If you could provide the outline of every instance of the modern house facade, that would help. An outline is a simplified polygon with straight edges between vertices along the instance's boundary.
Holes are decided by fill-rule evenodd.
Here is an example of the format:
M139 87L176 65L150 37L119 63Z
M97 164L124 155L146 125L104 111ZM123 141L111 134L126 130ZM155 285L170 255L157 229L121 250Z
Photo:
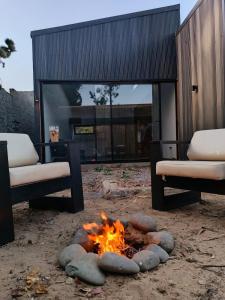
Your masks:
M149 160L150 150L150 140L159 138L176 139L176 91L177 71L175 34L180 26L180 5L176 5L152 10L60 27L35 31L31 32L33 47L34 88L36 117L37 138L45 142L49 141L49 127L58 126L60 139L77 139L80 144L82 162L95 162L142 161ZM171 144L164 149L172 157L176 155L176 149ZM54 149L54 153L59 155L64 149ZM48 151L46 158L51 160L53 153Z

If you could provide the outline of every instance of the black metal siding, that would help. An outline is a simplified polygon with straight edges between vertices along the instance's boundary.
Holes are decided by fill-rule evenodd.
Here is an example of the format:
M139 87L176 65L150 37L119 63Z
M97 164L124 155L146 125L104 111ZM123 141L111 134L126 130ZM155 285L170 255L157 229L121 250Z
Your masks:
M63 80L68 81L72 80L77 81L167 81L176 80L177 76L176 71L176 56L175 33L179 27L180 21L180 12L179 5L167 7L148 11L83 23L36 31L31 33L33 40L33 56L34 74L36 97L40 97L37 92L38 88L38 81L42 80L59 81Z

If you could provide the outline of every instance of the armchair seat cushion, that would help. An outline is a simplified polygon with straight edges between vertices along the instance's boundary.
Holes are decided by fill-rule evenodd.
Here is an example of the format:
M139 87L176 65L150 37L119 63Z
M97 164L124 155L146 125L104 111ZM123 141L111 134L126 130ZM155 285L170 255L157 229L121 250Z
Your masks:
M224 180L225 178L225 162L223 161L161 161L157 163L156 168L156 173L157 175L166 176L173 176L195 178L201 179L218 180Z
M39 164L27 166L11 168L9 168L10 180L11 187L30 184L33 183L58 178L70 176L70 167L68 162L54 162L56 163Z

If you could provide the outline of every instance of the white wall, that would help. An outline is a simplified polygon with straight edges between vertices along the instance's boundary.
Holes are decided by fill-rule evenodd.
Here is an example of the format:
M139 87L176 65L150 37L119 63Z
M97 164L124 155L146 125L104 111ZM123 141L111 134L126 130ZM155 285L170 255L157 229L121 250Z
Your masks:
M161 85L160 83L161 89L161 139L165 141L169 141L176 140L176 103L175 84L173 83L162 83ZM168 144L170 145L163 145L163 154L164 158L175 159L176 159L177 156L176 145Z

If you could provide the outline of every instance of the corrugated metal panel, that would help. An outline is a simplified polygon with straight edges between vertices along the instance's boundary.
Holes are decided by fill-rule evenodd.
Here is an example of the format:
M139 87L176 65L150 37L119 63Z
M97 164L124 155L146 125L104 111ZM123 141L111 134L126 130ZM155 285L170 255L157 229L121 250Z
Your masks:
M32 32L33 44L35 90L37 90L37 80L45 80L106 81L143 81L176 80L176 57L175 34L179 26L180 20L180 14L179 5L169 7L100 20L95 21Z
M178 97L177 101L178 105L178 120L179 138L185 140L191 138L194 131L208 129L221 128L225 127L225 42L224 38L225 18L225 8L224 10L225 0L201 0L191 14L177 34L178 68ZM193 86L197 86L197 92L192 91Z

